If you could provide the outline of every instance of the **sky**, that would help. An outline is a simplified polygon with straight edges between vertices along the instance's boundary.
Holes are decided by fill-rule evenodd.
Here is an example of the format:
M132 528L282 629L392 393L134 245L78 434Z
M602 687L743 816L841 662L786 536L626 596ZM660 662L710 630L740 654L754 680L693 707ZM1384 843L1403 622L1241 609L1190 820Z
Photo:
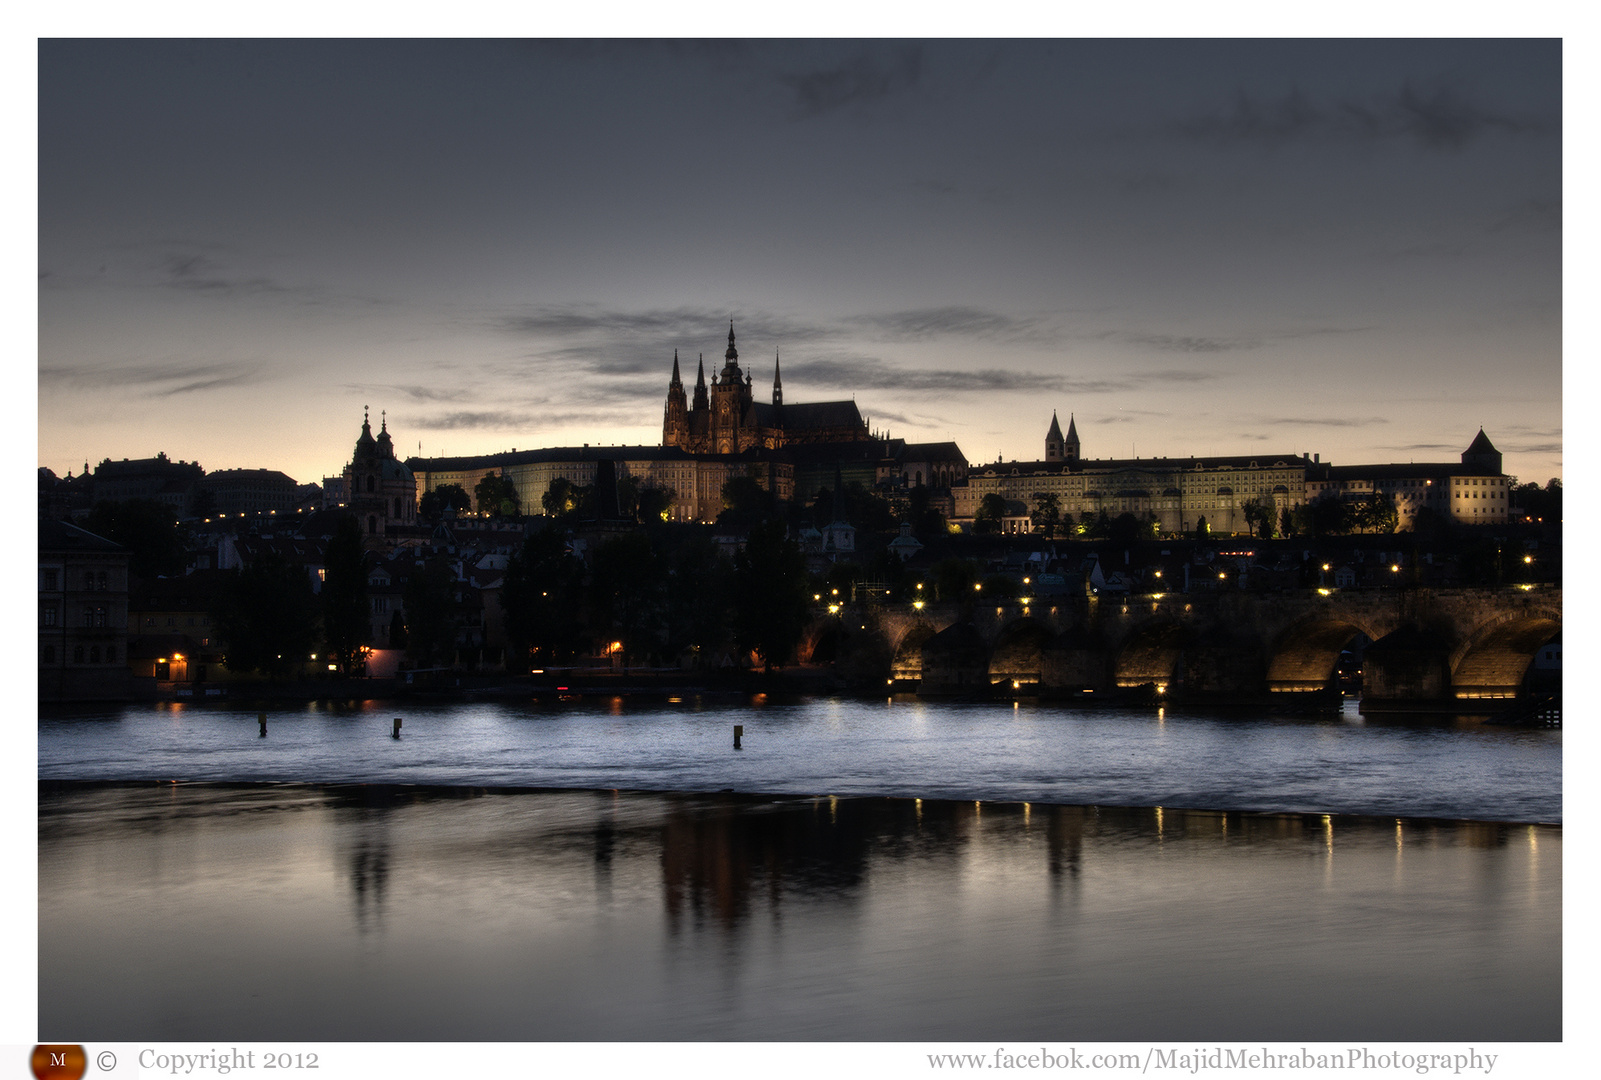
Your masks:
M38 459L57 473L158 452L215 468L278 468L304 483L340 472L368 407L385 418L401 455L458 455L587 443L657 445L675 349L690 379L699 355L720 368L730 320L760 399L780 357L786 402L854 399L874 430L914 441L956 440L971 462L1039 458L1053 411L1076 422L1085 458L1314 453L1340 464L1455 460L1482 426L1522 480L1562 476L1562 42L1555 40L137 40L50 40L38 47Z

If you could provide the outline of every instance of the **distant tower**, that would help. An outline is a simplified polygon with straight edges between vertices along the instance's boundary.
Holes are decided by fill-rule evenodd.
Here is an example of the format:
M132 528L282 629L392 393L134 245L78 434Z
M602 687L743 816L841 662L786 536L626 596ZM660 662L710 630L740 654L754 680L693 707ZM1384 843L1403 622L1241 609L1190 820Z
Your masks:
M1503 455L1495 448L1481 427L1477 435L1468 448L1460 456L1463 465L1489 475L1502 475Z
M711 422L711 452L721 454L738 453L742 448L741 429L751 402L752 389L739 364L732 319L724 366L712 385Z
M664 411L663 446L687 448L689 434L688 415L688 405L681 379L678 355L675 348L672 372Z
M783 404L781 379L778 352L775 348L775 371L772 402L774 406L780 406Z
M693 393L692 406L692 411L698 413L703 412L709 408L708 395L704 366L704 355L700 354L697 382Z
M1064 460L1064 440L1056 414L1053 409L1053 417L1045 439L1045 461L1050 462L1058 462Z
M375 439L371 432L369 415L364 407L363 424L350 461L344 471L347 494L347 507L356 517L364 535L364 544L370 548L381 545L397 526L408 526L414 523L417 496L415 479L407 466L395 457L392 438L387 431L386 414L383 419L380 433Z
M1070 423L1065 442L1065 461L1078 461L1080 457L1080 444L1073 416L1070 412Z

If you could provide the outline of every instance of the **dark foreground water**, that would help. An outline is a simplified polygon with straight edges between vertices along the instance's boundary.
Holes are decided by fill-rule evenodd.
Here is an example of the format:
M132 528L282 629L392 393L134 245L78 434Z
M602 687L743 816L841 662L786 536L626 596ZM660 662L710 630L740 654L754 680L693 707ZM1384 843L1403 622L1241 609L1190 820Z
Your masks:
M155 705L49 715L40 719L40 1036L54 1040L322 1040L1540 1040L1560 1038L1561 732L1498 729L1470 720L1365 720L1350 710L1316 716L991 704L691 697L568 704L373 702L274 709L263 739L253 707Z
M1552 826L906 799L778 797L286 784L40 784L40 1037L78 1041L165 1040L1194 1040L1553 1040L1561 1037L1561 830Z

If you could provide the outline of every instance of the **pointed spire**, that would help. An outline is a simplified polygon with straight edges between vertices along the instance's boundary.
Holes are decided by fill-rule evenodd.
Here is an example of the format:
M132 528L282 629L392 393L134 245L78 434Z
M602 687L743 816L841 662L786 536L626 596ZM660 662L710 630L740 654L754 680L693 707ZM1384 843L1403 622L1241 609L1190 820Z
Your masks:
M697 389L704 390L705 386L704 361L704 353L700 354L699 368L697 379Z
M1067 441L1075 444L1078 440L1073 414L1070 413L1070 423L1068 431Z
M779 352L775 348L775 370L772 401L775 406L779 406L783 404L782 397L782 389L779 359Z
M672 376L670 382L670 388L682 386L680 374L678 351L675 348L674 352Z
M1048 439L1062 439L1062 434L1056 412L1053 409L1053 418L1047 436Z
M735 337L733 325L733 321L731 318L728 342L728 348L725 354L725 360L732 362L738 360L738 354L735 345Z

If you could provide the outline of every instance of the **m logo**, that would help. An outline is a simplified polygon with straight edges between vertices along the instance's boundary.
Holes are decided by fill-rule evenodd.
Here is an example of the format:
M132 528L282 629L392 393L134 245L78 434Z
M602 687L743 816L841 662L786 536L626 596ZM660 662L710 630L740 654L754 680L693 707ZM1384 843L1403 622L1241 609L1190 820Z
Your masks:
M87 1062L85 1051L81 1045L56 1045L36 1045L31 1056L31 1069L36 1080L80 1080L86 1070Z

